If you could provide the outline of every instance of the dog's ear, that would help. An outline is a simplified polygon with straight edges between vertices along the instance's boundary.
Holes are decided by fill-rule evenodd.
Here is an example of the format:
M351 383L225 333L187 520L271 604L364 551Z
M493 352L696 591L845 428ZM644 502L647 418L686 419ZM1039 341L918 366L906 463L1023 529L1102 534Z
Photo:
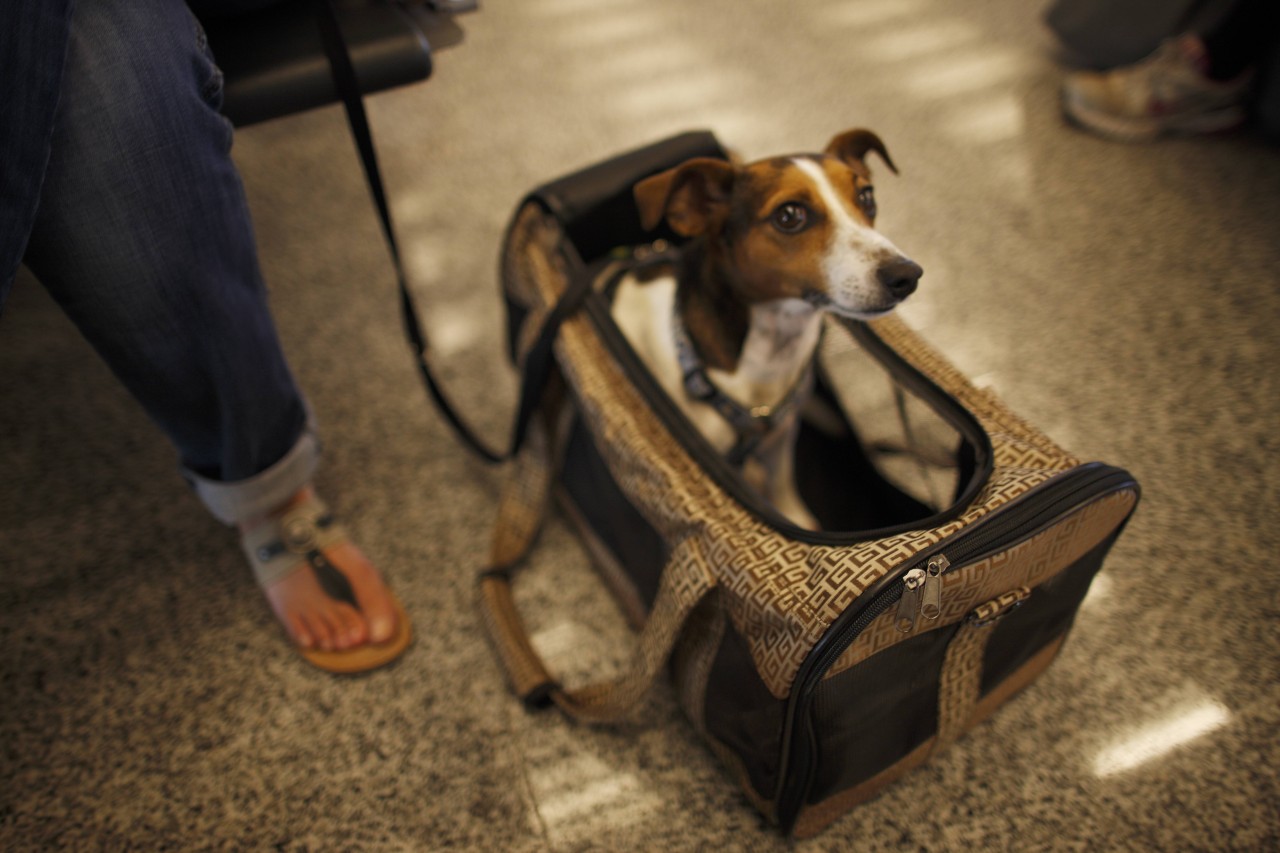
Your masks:
M637 183L633 191L643 227L647 230L655 229L665 217L672 229L682 236L691 237L706 232L727 210L735 173L734 169L728 162L712 158L694 158L672 169L647 178Z
M890 157L884 144L874 132L866 129L853 129L840 134L833 138L824 152L847 163L854 161L865 163L865 155L870 151L875 151L895 175L898 170Z

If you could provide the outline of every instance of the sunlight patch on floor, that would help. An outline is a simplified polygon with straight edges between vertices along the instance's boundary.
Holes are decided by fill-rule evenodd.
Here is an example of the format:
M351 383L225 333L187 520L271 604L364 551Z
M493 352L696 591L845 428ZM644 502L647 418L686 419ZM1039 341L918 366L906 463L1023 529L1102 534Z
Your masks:
M921 99L946 99L995 87L1004 87L1013 79L1027 72L1029 63L1022 54L1007 50L972 50L957 56L946 56L904 70L903 87L912 95Z
M741 81L730 74L704 71L695 75L680 74L649 79L619 91L610 102L610 106L620 111L645 116L671 111L682 111L686 110L702 112L715 108L732 97L734 92L740 91Z
M485 316L478 314L467 305L453 305L441 301L434 307L427 334L433 350L438 354L444 356L460 353L477 345L486 337Z
M1097 605L1111 597L1114 587L1114 582L1105 572L1095 576L1082 603L1081 608Z
M628 88L640 80L649 81L660 78L668 85L676 87L709 70L706 57L690 43L671 38L666 38L658 41L641 41L616 46L591 65L591 82L594 87L606 82Z
M859 53L869 59L887 63L908 61L953 49L978 39L982 33L971 25L957 20L940 20L895 29L882 35L874 36L858 46Z
M613 14L623 7L634 5L635 0L540 0L534 3L523 4L522 12L547 18L579 16L601 12Z
M642 7L633 11L620 11L616 14L570 20L556 34L556 39L562 50L588 49L605 45L623 45L646 40L662 41L666 37L664 17Z
M1225 725L1232 717L1227 709L1215 701L1206 700L1144 725L1098 754L1093 765L1095 776L1104 777L1127 771L1148 763Z
M530 768L529 781L539 818L551 839L559 845L597 837L605 830L612 832L619 828L649 820L663 809L662 798L646 787L637 775L611 766L594 754L583 753L560 758L543 766Z
M942 129L949 135L961 141L978 144L991 144L1016 139L1025 133L1025 109L1016 97L1001 93L973 103L967 103L963 108L950 111L942 123Z
M900 19L924 11L925 3L920 0L847 0L847 2L829 4L816 13L817 22L824 25L853 28L871 27Z

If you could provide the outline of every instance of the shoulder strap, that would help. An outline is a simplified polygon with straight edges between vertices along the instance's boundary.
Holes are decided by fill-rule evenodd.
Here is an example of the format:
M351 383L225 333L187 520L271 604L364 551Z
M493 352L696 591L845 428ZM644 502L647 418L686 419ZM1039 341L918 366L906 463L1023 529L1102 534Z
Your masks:
M513 458L521 446L553 363L552 347L560 324L576 310L590 289L590 277L578 276L545 320L537 339L526 357L519 403L507 448L502 450L491 447L463 417L447 395L432 365L426 335L419 321L416 304L408 285L363 100L349 52L338 23L332 0L315 0L316 17L336 88L341 97L371 195L375 205L394 268L405 335L414 353L418 370L430 396L457 436L479 457L490 463L500 463Z

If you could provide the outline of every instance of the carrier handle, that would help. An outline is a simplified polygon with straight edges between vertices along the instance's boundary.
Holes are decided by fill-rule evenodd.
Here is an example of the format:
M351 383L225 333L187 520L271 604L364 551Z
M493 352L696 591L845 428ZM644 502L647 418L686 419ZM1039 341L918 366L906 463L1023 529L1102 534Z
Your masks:
M616 678L604 679L579 687L567 688L554 677L536 648L514 601L511 568L495 568L480 575L478 594L483 623L513 692L531 709L553 704L573 719L587 723L611 723L624 718L643 698L664 668L688 618L716 584L707 576L703 582L683 583L676 577L682 573L669 568L663 574L657 597L637 641L637 645L624 673Z
M566 688L552 674L534 644L514 599L512 584L539 531L549 501L552 473L549 439L541 424L536 425L513 465L502 494L491 547L490 568L479 575L477 595L482 622L513 692L531 709L553 703L575 720L593 723L614 722L625 716L644 696L665 665L688 618L717 583L707 561L701 557L696 541L688 540L673 551L662 574L659 588L626 672L616 679L604 679L578 688Z

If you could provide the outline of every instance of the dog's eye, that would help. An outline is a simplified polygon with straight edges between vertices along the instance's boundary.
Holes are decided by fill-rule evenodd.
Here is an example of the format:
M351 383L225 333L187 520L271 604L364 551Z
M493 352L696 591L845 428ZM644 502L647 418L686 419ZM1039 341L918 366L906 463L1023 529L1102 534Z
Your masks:
M804 205L794 202L789 202L781 205L772 214L771 221L776 228L784 233L792 234L800 232L809 224L809 211Z
M856 196L858 204L869 219L874 219L877 212L877 208L872 186L868 186L859 189Z

